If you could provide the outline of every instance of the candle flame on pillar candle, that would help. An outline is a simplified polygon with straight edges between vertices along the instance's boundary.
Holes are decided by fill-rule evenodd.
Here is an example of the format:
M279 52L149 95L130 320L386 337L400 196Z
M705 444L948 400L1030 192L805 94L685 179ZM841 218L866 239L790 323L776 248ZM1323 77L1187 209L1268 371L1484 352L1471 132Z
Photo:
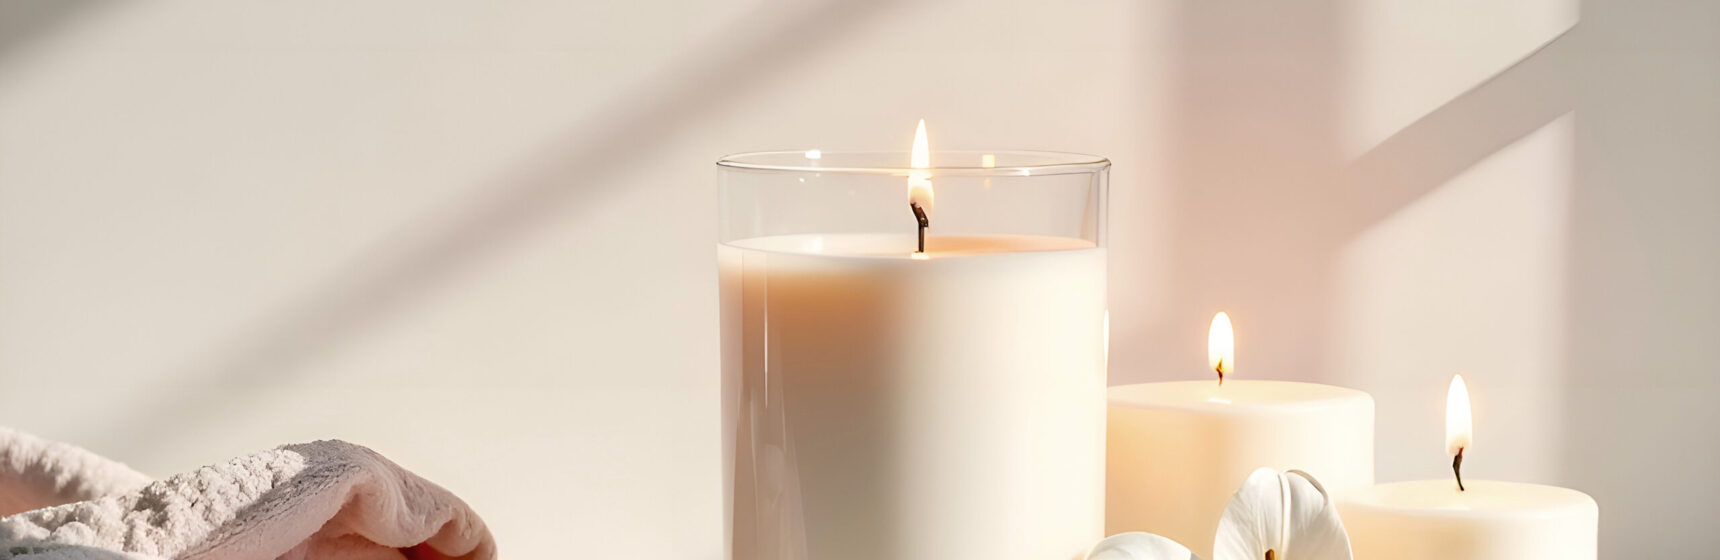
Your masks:
M1230 319L1226 312L1219 312L1214 316L1209 329L1209 364L1218 374L1221 386L1225 375L1233 371L1235 358L1234 347L1234 334Z
M909 203L919 205L926 213L931 214L933 203L933 189L929 171L917 171L930 168L929 146L924 118L918 123L912 148L910 166L913 170L909 172L908 189Z
M1451 381L1448 391L1446 411L1446 455L1454 456L1471 447L1473 434L1471 409L1467 386L1459 373Z

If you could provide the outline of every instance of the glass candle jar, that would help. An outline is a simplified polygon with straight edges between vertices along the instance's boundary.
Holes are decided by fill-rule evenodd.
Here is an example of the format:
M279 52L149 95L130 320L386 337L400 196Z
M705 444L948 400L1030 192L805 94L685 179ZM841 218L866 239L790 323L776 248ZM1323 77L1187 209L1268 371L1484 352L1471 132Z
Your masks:
M1106 315L1106 208L1108 161L1100 157L1046 152L933 152L923 166L913 166L908 152L806 152L741 153L718 161L722 181L719 256L721 313L725 513L730 558L840 560L1075 559L1103 535Z

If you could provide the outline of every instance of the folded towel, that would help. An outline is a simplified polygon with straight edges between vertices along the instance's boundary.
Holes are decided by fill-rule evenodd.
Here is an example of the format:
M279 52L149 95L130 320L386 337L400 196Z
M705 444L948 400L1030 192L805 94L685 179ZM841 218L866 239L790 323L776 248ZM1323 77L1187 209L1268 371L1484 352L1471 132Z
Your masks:
M48 443L14 431L0 429L0 508L43 506L54 500L82 500L0 517L0 560L307 560L494 559L496 544L481 519L460 499L366 448L337 440L283 446L151 483L131 469L74 447Z

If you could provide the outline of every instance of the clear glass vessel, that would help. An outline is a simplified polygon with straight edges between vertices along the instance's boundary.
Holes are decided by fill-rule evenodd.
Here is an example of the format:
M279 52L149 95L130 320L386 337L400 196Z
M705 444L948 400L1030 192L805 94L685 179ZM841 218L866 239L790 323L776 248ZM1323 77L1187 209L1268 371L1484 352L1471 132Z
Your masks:
M932 152L928 166L913 167L908 152L805 152L736 154L718 162L722 181L719 256L722 338L723 468L729 558L742 559L1063 559L1079 557L1103 532L1106 279L1105 221L1108 160L1092 156L1043 152Z

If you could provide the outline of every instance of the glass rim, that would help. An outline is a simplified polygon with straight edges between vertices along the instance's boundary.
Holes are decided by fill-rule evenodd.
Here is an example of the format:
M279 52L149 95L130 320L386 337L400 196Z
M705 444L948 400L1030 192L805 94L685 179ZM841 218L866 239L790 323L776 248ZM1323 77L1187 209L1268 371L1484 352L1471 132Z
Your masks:
M971 165L932 165L925 168L915 168L905 165L880 166L841 164L842 160L877 158L884 160L907 162L911 159L909 151L848 151L803 150L799 151L768 151L737 153L724 156L715 163L720 167L758 171L903 176L919 173L928 173L933 176L1033 176L1094 173L1110 168L1110 161L1102 156L1064 152L1027 150L935 150L930 153L934 162L956 159L979 162L984 155L994 156L994 160L1003 160L1005 156L1024 159L1040 159L1037 163L1024 164L1000 161L995 166ZM803 164L783 163L796 157L807 162Z

